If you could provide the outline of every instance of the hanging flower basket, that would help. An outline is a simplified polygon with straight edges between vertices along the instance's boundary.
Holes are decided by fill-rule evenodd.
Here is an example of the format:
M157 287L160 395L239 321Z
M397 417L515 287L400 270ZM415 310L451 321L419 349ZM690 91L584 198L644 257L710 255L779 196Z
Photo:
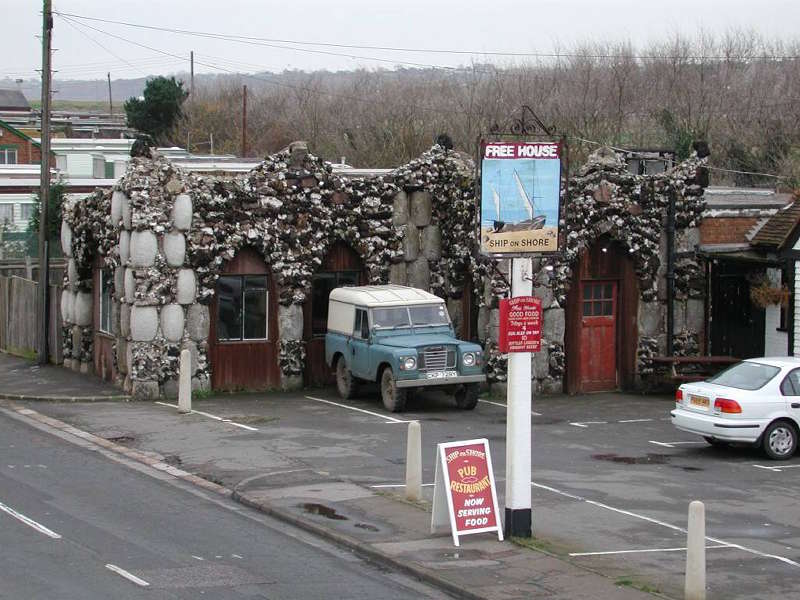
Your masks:
M771 286L766 282L762 282L761 284L751 287L750 292L751 301L757 306L763 308L774 305L778 305L784 307L788 306L789 302L789 291L786 286L776 287Z

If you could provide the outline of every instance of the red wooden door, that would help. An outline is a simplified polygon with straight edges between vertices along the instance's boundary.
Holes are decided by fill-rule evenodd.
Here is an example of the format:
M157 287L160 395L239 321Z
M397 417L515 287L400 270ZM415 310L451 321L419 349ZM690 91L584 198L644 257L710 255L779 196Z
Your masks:
M582 392L615 390L618 386L617 377L617 334L616 330L617 314L617 283L613 281L582 281L580 343L580 377Z

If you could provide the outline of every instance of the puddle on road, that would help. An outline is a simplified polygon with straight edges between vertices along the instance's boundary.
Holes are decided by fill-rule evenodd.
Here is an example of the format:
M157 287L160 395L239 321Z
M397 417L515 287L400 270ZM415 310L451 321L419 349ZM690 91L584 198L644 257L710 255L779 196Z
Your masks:
M355 523L354 527L374 532L380 532L379 528L369 524L363 523Z
M695 472L704 471L704 469L699 467L686 466L676 465L671 465L673 468L680 469L687 472Z
M306 512L312 514L316 514L332 520L348 520L348 518L337 513L335 509L318 503L305 503L299 506Z
M593 454L592 458L596 460L600 460L617 463L626 464L664 464L668 463L670 456L662 454L649 453L644 456L639 456L635 457L631 456L620 456L613 453L607 454Z
M107 441L118 444L123 445L132 443L136 439L132 436L128 435L117 435L119 436L108 437L104 437Z

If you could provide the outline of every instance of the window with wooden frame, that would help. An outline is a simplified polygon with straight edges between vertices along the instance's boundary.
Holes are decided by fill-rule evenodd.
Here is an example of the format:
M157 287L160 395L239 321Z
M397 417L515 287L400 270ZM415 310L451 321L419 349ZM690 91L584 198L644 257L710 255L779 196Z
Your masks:
M217 340L224 341L267 340L269 336L268 325L268 280L266 275L225 275L218 278L217 285Z
M359 275L357 271L337 271L335 272L322 272L315 274L312 280L312 335L317 336L324 336L327 331L328 309L328 303L330 292L337 287L352 286L358 285L358 279Z

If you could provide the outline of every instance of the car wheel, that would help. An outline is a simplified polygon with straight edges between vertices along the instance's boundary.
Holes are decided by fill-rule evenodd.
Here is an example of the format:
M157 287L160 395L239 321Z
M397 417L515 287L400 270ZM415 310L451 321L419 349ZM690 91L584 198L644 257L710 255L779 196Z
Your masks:
M391 412L400 412L404 410L406 405L407 395L406 390L398 389L393 373L390 367L388 367L383 370L381 377L381 396L384 407Z
M357 390L357 384L356 379L347 367L345 359L340 356L336 363L336 383L338 392L341 397L345 399L353 398L356 394Z
M775 421L768 426L764 432L762 440L762 445L765 452L770 459L777 460L785 460L790 458L795 452L797 445L797 430L793 425L786 421Z
M455 393L455 398L458 408L465 410L472 410L477 406L479 391L479 384L475 383L465 384L458 387Z
M708 436L704 436L703 439L710 445L715 447L719 447L728 446L729 444L728 442L721 440Z

